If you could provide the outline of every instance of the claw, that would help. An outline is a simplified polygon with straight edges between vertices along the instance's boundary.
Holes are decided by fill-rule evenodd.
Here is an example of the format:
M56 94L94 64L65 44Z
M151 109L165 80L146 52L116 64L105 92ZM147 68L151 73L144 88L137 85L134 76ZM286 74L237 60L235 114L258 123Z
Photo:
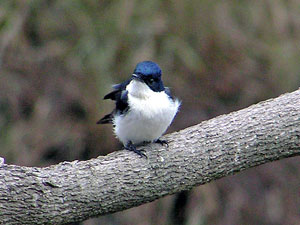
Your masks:
M140 150L136 149L136 147L130 140L125 147L125 149L130 150L128 151L132 151L139 155L140 157L144 157L147 158L146 154L144 152L146 151L142 149Z
M162 140L158 139L154 142L162 145L167 145L165 146L169 147L168 142L166 140Z

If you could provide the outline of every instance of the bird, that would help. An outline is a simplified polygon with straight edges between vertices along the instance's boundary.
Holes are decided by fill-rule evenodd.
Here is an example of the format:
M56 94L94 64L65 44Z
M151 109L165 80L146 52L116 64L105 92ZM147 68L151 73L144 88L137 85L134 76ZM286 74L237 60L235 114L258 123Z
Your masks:
M105 124L112 123L115 135L123 144L125 149L137 153L139 156L147 158L143 150L138 150L137 146L147 143L158 143L162 145L168 145L167 141L160 139L172 122L180 107L181 101L176 98L172 97L169 87L165 87L161 78L162 74L162 70L157 63L150 61L142 61L137 64L130 78L127 80L119 84L113 85L113 91L104 96L104 99L109 99L115 101L115 109L97 122L97 124Z

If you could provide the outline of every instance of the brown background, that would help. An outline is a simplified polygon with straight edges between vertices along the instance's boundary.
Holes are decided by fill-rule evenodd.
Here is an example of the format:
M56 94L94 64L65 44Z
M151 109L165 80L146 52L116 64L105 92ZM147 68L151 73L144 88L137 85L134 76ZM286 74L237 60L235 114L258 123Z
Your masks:
M164 84L171 87L173 94L182 100L181 110L168 132L181 129L219 115L243 108L263 100L297 89L300 84L300 2L295 0L211 1L207 0L175 1L154 0L150 1L134 1L58 0L36 1L9 0L0 2L0 156L5 158L7 163L31 166L45 166L67 160L84 160L122 148L113 135L111 126L97 126L96 121L113 108L113 103L102 101L103 95L110 90L112 84L123 81L130 76L137 62L152 59L162 67ZM158 224L185 224L189 225L218 224L300 224L300 174L299 157L261 166L209 184L126 211L85 221L83 225L104 224L139 224L143 225Z

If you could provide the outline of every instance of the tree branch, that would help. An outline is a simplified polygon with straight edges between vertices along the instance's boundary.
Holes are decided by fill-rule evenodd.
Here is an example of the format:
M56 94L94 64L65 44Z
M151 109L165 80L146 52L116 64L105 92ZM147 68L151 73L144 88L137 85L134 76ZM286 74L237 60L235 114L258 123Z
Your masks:
M300 91L298 90L230 114L217 117L213 119L171 134L164 137L169 141L169 148L156 144L144 146L148 159L142 158L130 151L117 151L106 156L86 161L65 162L45 168L27 167L4 164L0 166L0 224L60 224L84 220L90 217L111 213L137 206L174 193L190 189L195 186L221 178L258 165L284 158L300 155Z

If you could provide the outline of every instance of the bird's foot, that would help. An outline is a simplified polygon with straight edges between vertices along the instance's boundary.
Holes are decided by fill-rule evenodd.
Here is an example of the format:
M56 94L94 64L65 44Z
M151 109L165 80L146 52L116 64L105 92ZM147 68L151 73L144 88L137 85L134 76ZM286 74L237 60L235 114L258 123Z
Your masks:
M169 147L168 142L166 140L162 140L158 139L154 142L162 145L167 145L165 146Z
M139 155L140 157L144 157L147 158L146 154L143 152L146 152L142 149L140 150L136 149L136 147L130 140L125 147L125 149L130 150L128 151L132 151Z

